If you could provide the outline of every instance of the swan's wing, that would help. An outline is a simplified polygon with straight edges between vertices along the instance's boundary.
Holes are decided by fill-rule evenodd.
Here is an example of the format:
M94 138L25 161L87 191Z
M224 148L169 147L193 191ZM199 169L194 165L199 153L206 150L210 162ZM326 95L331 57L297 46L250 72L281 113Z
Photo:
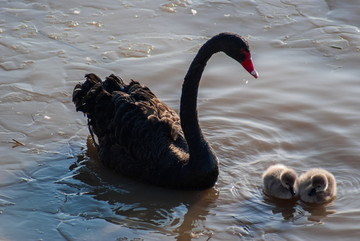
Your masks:
M178 133L179 134L183 135L180 123L180 119L176 112L169 107L158 99L155 95L148 87L140 85L140 83L132 80L130 84L122 91L114 92L112 93L113 99L114 104L115 102L116 115L115 119L122 118L125 113L125 116L129 110L132 114L128 115L138 115L141 119L139 125L144 125L144 128L147 128L148 121L153 125L163 126L164 128L168 129L169 136L174 142L177 138ZM147 132L154 132L150 128ZM123 109L124 105L127 108ZM125 119L123 122L127 122Z
M177 159L173 157L174 153L177 155L182 152L186 153L187 149L186 143L181 129L179 116L173 110L163 103L146 87L134 81L127 85L111 76L107 78L104 82L99 81L95 75L87 75L87 80L84 84L76 86L74 90L73 99L77 109L87 114L89 121L89 125L98 138L99 144L98 150L100 159L107 165L113 168L120 169L121 172L130 172L136 176L136 170L154 172L153 166L163 166L166 168L166 159ZM165 164L154 163L160 161L165 163Z

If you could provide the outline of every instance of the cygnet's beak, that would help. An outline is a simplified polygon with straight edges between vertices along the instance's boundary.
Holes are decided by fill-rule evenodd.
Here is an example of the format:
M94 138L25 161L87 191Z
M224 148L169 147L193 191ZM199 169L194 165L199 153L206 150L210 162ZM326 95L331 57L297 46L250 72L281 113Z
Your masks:
M308 194L310 196L312 196L316 194L316 189L314 188L312 188Z
M293 197L296 195L296 194L293 187L291 186L290 185L289 190L290 192Z

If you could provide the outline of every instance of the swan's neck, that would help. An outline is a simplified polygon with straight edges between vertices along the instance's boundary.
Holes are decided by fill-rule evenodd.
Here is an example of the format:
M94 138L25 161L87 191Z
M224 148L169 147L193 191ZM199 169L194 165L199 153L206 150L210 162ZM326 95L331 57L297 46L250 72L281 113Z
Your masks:
M201 160L204 160L209 168L217 167L217 159L215 154L202 133L198 120L197 105L197 98L199 85L201 77L207 62L214 53L218 52L211 40L209 40L206 44L202 46L198 53L191 64L185 77L182 89L182 93L180 107L180 112L181 124L185 137L187 141L190 153L190 162L197 162L200 164Z

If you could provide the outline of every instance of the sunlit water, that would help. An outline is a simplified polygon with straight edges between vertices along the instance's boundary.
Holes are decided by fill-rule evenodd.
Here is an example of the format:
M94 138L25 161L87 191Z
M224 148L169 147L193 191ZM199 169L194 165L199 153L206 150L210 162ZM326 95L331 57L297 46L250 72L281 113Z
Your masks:
M1 108L0 131L0 240L271 240L357 240L360 235L360 174L360 107L359 103L360 83L359 76L360 46L360 8L357 0L339 1L280 0L248 1L189 1L183 0L165 1L80 1L0 1L0 104ZM90 71L102 77L114 73L126 80L133 78L150 87L159 98L178 111L182 79L198 48L210 37L222 31L236 32L247 38L251 44L254 64L261 77L255 80L235 62L224 55L218 54L211 59L204 74L198 101L201 126L220 159L220 176L215 188L197 192L183 192L154 187L121 177L100 165L90 141L85 117L76 111L71 101L72 88ZM276 202L262 195L261 173L273 163L284 163L300 173L312 167L322 167L333 173L337 179L338 189L337 199L328 206L309 206L299 202Z

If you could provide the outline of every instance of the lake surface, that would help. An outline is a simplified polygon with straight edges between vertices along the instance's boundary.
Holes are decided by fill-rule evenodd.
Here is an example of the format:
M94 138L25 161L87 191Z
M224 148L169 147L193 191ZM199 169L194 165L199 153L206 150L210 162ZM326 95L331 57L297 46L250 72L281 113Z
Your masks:
M360 106L359 102L360 84L360 8L357 0L330 0L326 1L294 0L244 0L240 1L214 0L93 1L1 1L0 16L0 141L0 240L357 240L360 235ZM223 54L214 55L208 64L201 83L198 102L199 114L202 129L220 159L220 175L215 188L193 192L175 191L146 185L120 176L99 164L96 153L89 138L86 118L75 110L71 97L74 86L81 81L86 73L93 72L102 77L115 73L127 81L135 79L150 87L157 96L178 112L183 78L199 47L212 36L223 31L235 32L247 38L251 46L254 65L260 76L256 81L237 63ZM261 176L266 167L276 163L282 163L295 169L299 174L313 167L322 167L333 173L337 179L338 193L336 200L329 205L311 206L298 202L276 202L265 197L262 192Z

